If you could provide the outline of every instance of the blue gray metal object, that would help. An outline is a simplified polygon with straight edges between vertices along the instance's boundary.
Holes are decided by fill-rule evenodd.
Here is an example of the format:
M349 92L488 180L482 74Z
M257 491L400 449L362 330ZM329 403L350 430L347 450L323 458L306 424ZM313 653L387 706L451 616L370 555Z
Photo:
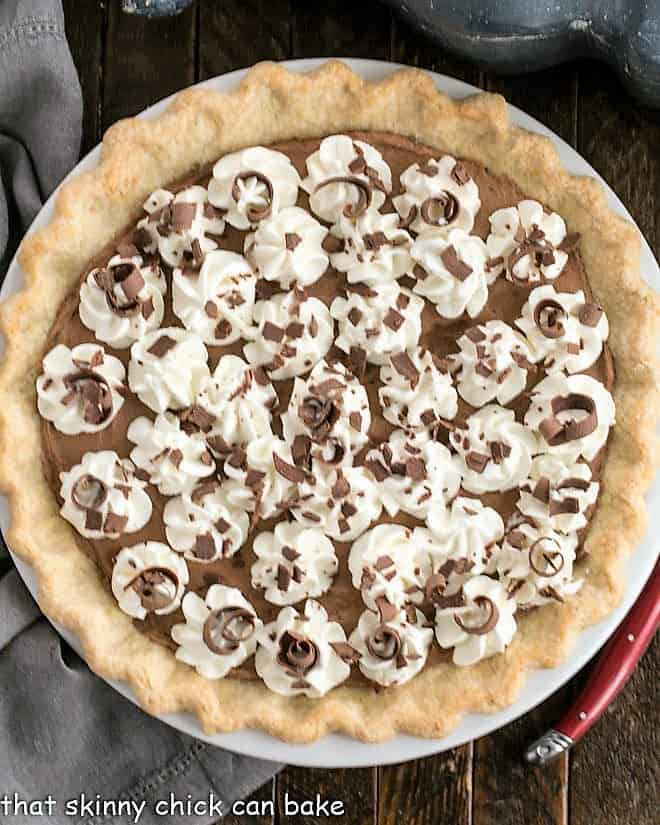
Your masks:
M191 4L193 0L122 0L122 8L125 13L137 14L148 17L160 17L178 14Z
M516 0L383 0L408 23L447 49L490 70L503 73L520 73L548 67L576 57L589 56L604 60L615 70L631 94L647 105L660 107L660 0Z

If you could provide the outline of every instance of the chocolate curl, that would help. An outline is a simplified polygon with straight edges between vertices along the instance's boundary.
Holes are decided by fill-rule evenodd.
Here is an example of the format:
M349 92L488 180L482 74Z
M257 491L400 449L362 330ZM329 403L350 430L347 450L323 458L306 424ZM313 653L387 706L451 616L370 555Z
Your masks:
M533 542L529 549L529 565L538 576L551 578L561 571L565 563L559 543L556 539L549 537L542 537ZM544 543L550 543L556 546L557 550L550 550L544 549ZM546 567L542 567L544 560Z
M357 189L358 197L356 204L348 204L344 207L343 212L346 217L354 219L365 213L371 204L372 198L372 187L360 178L349 176L337 176L329 178L316 186L315 193L319 192L323 188L332 184L344 184L353 186Z
M420 207L420 214L424 222L433 226L443 226L451 223L457 217L459 209L459 205L455 196L449 192L445 191L435 197L430 197L423 201Z
M598 425L596 406L594 400L587 396L577 393L570 393L565 396L555 396L551 402L552 416L542 420L539 425L539 430L549 446L556 446L586 437L595 431ZM587 415L580 420L570 419L563 422L557 417L559 413L571 410L583 410Z
M218 655L228 655L237 649L241 643L250 638L255 630L255 615L245 608L239 607L227 607L217 611L212 612L207 619L203 628L203 640L207 647L214 653Z
M457 614L454 618L455 622L462 630L470 635L485 635L493 630L496 626L499 619L499 610L494 602L487 596L480 595L474 598L474 602L476 606L483 610L487 610L487 615L484 621L479 625L466 625L461 616Z
M267 191L267 204L263 207L247 206L246 215L250 222L255 223L269 217L272 211L272 205L274 197L274 191L272 182L263 174L253 170L248 170L237 174L234 178L232 183L231 194L233 199L237 204L240 200L241 194L241 190L239 186L239 181L246 181L253 178L264 185Z
M557 339L562 337L565 333L565 325L561 322L567 318L567 313L559 302L552 299L547 299L539 302L536 306L533 315L535 323L544 337L551 339Z

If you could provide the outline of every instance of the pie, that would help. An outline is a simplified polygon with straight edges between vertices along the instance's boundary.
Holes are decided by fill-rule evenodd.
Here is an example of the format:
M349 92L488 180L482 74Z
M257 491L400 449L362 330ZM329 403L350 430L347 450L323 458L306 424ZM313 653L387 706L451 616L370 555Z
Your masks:
M81 638L87 660L99 674L129 681L147 712L193 711L208 732L257 727L289 741L312 741L332 730L377 741L398 732L442 736L469 710L489 711L512 703L528 669L555 665L569 655L576 631L608 614L624 591L622 564L647 524L643 496L652 476L657 383L655 348L659 301L639 277L639 233L609 210L599 183L567 174L548 140L510 126L503 98L485 93L458 103L443 96L425 73L405 69L378 83L366 82L335 61L311 74L293 74L269 63L255 67L235 93L187 90L159 118L121 121L107 132L99 165L63 186L51 223L25 240L19 253L27 286L3 307L2 322L8 344L0 378L0 480L11 501L10 545L38 572L43 609Z

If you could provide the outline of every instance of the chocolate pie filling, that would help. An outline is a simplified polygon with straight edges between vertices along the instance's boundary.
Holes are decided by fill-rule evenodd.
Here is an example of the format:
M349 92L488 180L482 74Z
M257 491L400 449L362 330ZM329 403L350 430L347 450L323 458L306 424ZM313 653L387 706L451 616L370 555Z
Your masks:
M59 433L49 421L42 420L44 468L55 495L59 498L59 473L79 463L87 451L114 450L122 457L129 457L133 445L126 438L128 425L136 416L156 416L128 390L123 407L108 427L98 433L68 437ZM456 341L468 328L497 318L513 326L531 289L508 282L502 274L490 288L487 304L477 319L446 320L426 301L420 344L441 358L458 351ZM203 596L210 584L221 583L241 589L265 623L274 620L281 608L265 601L262 594L250 585L250 570L255 558L251 544L260 531L272 530L276 520L260 522L245 544L234 557L205 564L189 562L190 588ZM88 540L77 535L81 548L96 561L109 588L114 559L121 548L149 540L167 543L162 516L166 500L153 485L147 487L154 506L152 517L145 528L117 539ZM443 153L417 144L403 137L380 133L347 133L378 148L392 171L393 191L380 212L395 212L390 198L400 193L399 175L413 163L440 157ZM526 196L508 179L494 176L480 164L466 160L462 165L479 187L481 206L472 232L485 240L489 231L488 216L496 209L514 206ZM330 619L340 622L349 636L365 608L359 591L353 587L346 562L351 544L335 543L340 568L330 590L318 599L327 609ZM48 337L45 353L59 343L72 347L80 343L95 341L93 333L82 325L78 315L79 283L60 308ZM369 435L373 446L387 439L393 428L380 413L378 398L379 367L368 364L364 376L371 407L372 423ZM593 298L579 253L573 249L560 276L552 282L557 292L584 291L587 301ZM156 641L174 649L169 628L184 620L180 610L168 616L149 615L145 621L135 621L136 626ZM322 278L306 290L329 306L336 295L345 293L345 276L330 267ZM306 158L319 147L320 139L287 141L271 147L287 154L303 178ZM477 496L487 505L498 510L505 522L514 510L518 489L508 492ZM611 390L614 382L614 364L607 345L597 362L587 372ZM105 265L117 247L132 241L133 228L100 253L81 276L81 282L93 267ZM223 236L218 239L220 247L243 254L244 233L228 225ZM227 347L207 346L211 371L224 353L242 354L241 341ZM273 381L280 403L275 413L285 411L294 381ZM234 678L257 679L252 658L228 675ZM552 306L542 307L549 336L562 319ZM168 288L163 326L183 326L172 311L171 292ZM525 392L507 406L514 410L520 422L529 402ZM194 182L207 183L211 171L207 170L172 187L175 191ZM541 364L528 373L527 393L545 374ZM278 285L262 281L257 285L260 298L281 291ZM385 515L379 521L394 521L412 526L423 523L401 512L393 520ZM128 366L130 348L115 350L105 345L106 350ZM591 465L595 481L600 476L605 449ZM353 667L349 683L373 686ZM474 411L459 397L458 421ZM451 655L433 646L429 659L430 663ZM327 357L349 362L350 358L333 346ZM308 196L300 189L297 205L308 208ZM275 415L272 429L281 436L280 420ZM355 464L362 464L366 449L357 458ZM171 287L171 273L165 269ZM406 277L400 283L411 286ZM320 413L310 408L310 415Z

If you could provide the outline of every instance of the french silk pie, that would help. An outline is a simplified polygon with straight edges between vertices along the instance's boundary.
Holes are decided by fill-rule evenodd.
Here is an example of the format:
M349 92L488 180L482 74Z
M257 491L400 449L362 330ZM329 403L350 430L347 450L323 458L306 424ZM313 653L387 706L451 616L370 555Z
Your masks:
M100 164L62 187L51 223L25 241L19 254L27 285L2 308L7 350L0 377L0 480L11 501L10 545L38 571L43 609L80 636L88 662L100 675L128 680L148 712L193 710L209 732L256 726L290 741L310 741L333 729L372 741L400 732L441 736L467 711L499 709L514 699L527 669L554 665L569 655L576 631L609 613L624 589L622 560L642 535L646 519L643 496L654 470L658 301L639 277L639 233L609 210L599 183L567 174L549 141L511 126L501 97L484 94L456 103L438 92L422 71L401 71L378 83L367 83L337 62L310 74L292 74L274 65L258 65L232 95L196 90L181 93L161 117L119 122L106 133Z

